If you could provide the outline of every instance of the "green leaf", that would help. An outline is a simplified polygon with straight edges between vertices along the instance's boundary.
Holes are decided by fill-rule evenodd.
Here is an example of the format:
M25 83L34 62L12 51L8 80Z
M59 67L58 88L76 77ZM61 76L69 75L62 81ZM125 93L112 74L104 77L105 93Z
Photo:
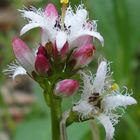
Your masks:
M51 126L50 128L50 122L46 119L42 119L44 120L35 120L28 122L23 123L17 127L15 138L14 140L50 140L51 138L50 139L51 134L50 130Z
M83 137L84 136L89 132L89 126L88 122L84 122L82 123L75 123L68 127L67 129L68 135L68 139L71 140L81 140ZM85 140L87 140L86 138Z

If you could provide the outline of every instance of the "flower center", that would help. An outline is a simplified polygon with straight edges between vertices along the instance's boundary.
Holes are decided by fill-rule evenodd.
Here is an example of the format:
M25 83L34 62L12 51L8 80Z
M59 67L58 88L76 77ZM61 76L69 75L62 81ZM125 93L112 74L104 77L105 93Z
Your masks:
M92 105L96 107L101 108L101 101L99 93L92 93L92 97L91 95L88 99L88 102Z
M88 52L86 54L87 58L92 57L93 53L93 51L94 50L90 49L86 51Z

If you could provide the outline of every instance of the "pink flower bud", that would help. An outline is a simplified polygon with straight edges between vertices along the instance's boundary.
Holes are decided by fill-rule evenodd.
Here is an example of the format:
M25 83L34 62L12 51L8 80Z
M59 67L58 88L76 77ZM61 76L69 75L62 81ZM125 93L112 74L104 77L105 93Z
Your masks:
M33 72L35 68L34 67L35 57L31 49L20 39L16 37L15 37L12 42L13 50L15 55L17 59L20 63L27 71L27 72L31 74L32 72L32 70Z
M55 89L55 94L58 96L62 96L66 97L71 96L78 90L79 86L79 82L75 80L70 79L67 79L63 80L57 83Z
M88 44L88 45L82 47L77 49L77 50L74 51L72 58L73 59L76 61L75 68L74 66L75 69L81 67L83 67L89 64L92 60L93 59L94 53L96 49L95 48L92 44Z
M47 58L48 57L43 56L45 55L39 54L38 54L36 58L35 64L35 68L37 72L41 75L43 75L47 74L47 73L49 69L49 62Z
M67 41L61 50L60 49L60 54L63 61L65 59L69 50L69 45Z
M58 12L55 6L53 5L55 4L50 3L46 6L45 11L45 13L47 17L53 16L54 17L58 17Z

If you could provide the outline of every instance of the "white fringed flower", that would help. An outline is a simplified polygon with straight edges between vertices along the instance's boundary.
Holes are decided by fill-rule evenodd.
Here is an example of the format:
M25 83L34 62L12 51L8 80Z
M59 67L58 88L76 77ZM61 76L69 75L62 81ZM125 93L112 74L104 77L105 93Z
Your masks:
M111 140L113 138L115 129L114 126L114 125L118 123L118 119L122 116L121 114L117 113L117 109L124 109L120 107L125 107L129 105L135 104L138 102L126 92L125 94L121 93L119 88L118 88L117 84L112 84L109 79L109 71L110 69L106 61L102 61L99 65L98 69L97 70L96 76L94 78L91 73L90 75L83 72L81 72L82 77L84 86L83 89L81 97L81 100L73 107L73 111L76 111L80 113L80 116L82 116L82 118L88 117L92 117L97 118L104 127L106 131L106 138L107 140Z
M70 48L76 47L80 47L87 44L88 43L89 45L89 39L91 43L95 37L96 38L101 42L102 46L104 42L104 41L102 36L97 32L97 26L96 21L89 21L88 17L88 13L86 9L84 9L83 4L77 7L76 12L74 12L70 6L67 8L64 19L64 28L61 21L62 20L60 15L60 20L56 13L56 9L55 9L54 5L50 5L54 8L49 8L45 11L41 10L43 9L38 9L38 10L32 7L30 10L18 10L22 13L23 17L27 19L29 23L25 25L22 29L20 34L22 35L28 31L34 28L40 27L42 30L42 44L44 45L49 41L51 41L53 43L57 43L60 49L61 49L67 40L68 44L69 42ZM55 14L51 14L51 15L45 13L50 13L50 10L52 10L52 13L55 12ZM82 38L83 39L79 41L80 38ZM63 38L63 40L60 39ZM91 38L92 36L92 40Z

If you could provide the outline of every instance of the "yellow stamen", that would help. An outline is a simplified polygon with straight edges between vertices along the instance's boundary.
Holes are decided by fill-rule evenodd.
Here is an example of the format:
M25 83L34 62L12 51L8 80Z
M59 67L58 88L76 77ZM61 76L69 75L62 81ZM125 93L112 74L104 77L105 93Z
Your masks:
M64 30L64 21L67 8L67 4L69 3L69 0L60 0L60 2L62 5L62 10L61 21L62 27Z
M68 4L69 0L60 0L60 3L64 4Z
M111 90L114 91L118 90L119 88L118 84L114 83L111 87Z
M64 24L65 16L67 8L67 3L64 3L63 1L62 6L62 10L61 21L62 27L64 30ZM62 2L62 1L61 0L61 2Z

